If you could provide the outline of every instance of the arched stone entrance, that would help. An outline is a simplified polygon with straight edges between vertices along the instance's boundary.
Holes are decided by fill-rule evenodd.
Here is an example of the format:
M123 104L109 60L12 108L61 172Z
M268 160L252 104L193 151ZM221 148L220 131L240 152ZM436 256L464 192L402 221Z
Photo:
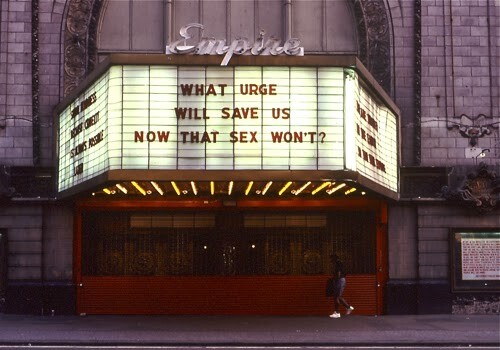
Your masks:
M95 66L97 62L97 30L99 18L102 14L104 0L70 0L67 7L66 19L64 23L63 37L64 73L64 95L66 95L76 87ZM387 92L391 94L391 45L390 24L384 0L350 0L356 18L360 59L379 83Z

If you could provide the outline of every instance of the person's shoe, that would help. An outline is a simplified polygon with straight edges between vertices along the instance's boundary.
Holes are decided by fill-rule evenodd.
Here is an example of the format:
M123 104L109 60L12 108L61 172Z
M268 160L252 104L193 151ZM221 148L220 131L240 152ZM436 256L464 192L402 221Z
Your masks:
M346 311L346 315L349 315L354 309L354 307L350 306Z
M329 315L329 317L334 318L340 318L341 315L339 313L335 312L333 314Z

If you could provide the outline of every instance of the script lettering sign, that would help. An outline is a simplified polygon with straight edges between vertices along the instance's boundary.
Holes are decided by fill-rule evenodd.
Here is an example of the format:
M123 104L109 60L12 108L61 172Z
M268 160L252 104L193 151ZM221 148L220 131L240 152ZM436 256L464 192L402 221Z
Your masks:
M166 46L166 54L184 54L207 55L224 55L221 65L226 67L233 55L241 55L245 54L260 55L277 55L284 54L292 56L304 56L304 48L300 46L300 40L295 38L291 38L287 40L281 46L281 40L273 37L265 38L265 31L261 30L257 39L252 43L246 38L237 38L227 45L225 39L219 39L203 36L204 25L197 23L191 23L181 28L179 34L183 38L173 42ZM202 31L202 36L199 42L189 44L188 41L193 38L192 32L197 29Z

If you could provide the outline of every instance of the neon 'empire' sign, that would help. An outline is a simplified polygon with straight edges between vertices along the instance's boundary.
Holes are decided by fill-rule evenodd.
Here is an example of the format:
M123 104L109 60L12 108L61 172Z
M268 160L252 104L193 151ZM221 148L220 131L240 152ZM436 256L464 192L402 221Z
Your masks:
M283 54L294 56L304 56L304 48L300 46L300 40L293 38L286 40L282 46L280 46L282 40L271 37L266 40L264 38L265 32L261 30L257 39L251 44L249 40L245 38L238 38L232 41L230 45L226 45L225 39L219 39L203 36L204 25L197 23L191 23L181 28L179 32L182 39L173 42L166 47L166 54L185 54L208 55L225 55L220 66L226 66L234 54L241 55L250 53L253 55L276 55ZM199 42L188 46L187 41L193 37L187 32L192 28L199 28L202 32L202 36Z

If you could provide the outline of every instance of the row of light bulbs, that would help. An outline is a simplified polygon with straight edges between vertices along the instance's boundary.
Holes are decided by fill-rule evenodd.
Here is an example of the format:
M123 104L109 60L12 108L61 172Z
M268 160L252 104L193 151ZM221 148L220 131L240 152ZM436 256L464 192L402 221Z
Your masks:
M325 189L326 189L326 193L330 195L347 186L345 183L336 184L336 182L326 181L314 189L311 193L312 196ZM143 196L154 193L153 191L144 189L140 184L135 181L131 181L131 183ZM294 195L298 195L303 192L306 188L310 186L312 182L308 181L299 188L290 190L290 193ZM265 195L271 187L274 181L270 181L261 189L254 190L257 195ZM186 194L189 192L187 189L181 190L175 181L171 181L171 186L177 195ZM150 183L157 193L163 196L165 192L159 184L154 181L150 181ZM282 196L294 182L289 181L279 190L278 195ZM245 190L245 195L249 195L252 190L255 181L249 181L249 182ZM194 195L198 195L198 189L195 182L191 181L190 183L192 191ZM127 194L129 190L117 182L116 188L123 193ZM227 194L231 195L233 191L234 181L229 181L228 186ZM210 180L210 191L211 195L215 195L215 182ZM108 195L117 193L116 191L105 187L102 191ZM354 187L343 191L346 196L358 190ZM364 191L360 194L365 195Z

